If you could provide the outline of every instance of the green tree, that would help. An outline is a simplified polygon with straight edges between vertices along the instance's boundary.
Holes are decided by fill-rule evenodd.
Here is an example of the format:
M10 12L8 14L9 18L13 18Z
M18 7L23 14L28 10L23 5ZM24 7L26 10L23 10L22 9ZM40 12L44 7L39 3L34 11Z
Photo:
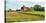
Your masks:
M17 9L16 11L22 11L18 9Z
M34 5L33 8L35 11L44 11L44 7L43 7L40 5Z
M8 12L12 12L12 9L9 9Z

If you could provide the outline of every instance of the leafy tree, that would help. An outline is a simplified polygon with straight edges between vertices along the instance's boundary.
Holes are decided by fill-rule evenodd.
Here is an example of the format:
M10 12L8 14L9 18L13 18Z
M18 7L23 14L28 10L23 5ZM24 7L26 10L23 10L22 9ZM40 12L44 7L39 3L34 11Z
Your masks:
M36 11L44 11L44 7L43 7L39 5L34 5L33 9Z
M9 9L8 12L12 12L12 9Z
M22 11L20 10L16 9L18 10L15 11Z

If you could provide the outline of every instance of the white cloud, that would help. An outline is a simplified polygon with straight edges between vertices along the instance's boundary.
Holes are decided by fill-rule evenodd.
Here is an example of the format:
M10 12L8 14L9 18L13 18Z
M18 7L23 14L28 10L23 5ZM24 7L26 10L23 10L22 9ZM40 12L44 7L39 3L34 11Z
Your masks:
M36 2L46 2L46 0L9 0L10 1L25 1ZM5 0L7 1L9 1L7 0Z
M7 0L8 2L7 1L7 6L8 6L10 7L6 9L12 8L13 10L14 8L17 9L17 8L20 9L22 5L24 5L30 7L36 4L38 4L44 6L46 3L44 0ZM40 1L41 1L41 2L40 3ZM31 5L31 3L32 3L32 4Z
M19 1L26 1L37 2L46 2L46 0L16 0Z

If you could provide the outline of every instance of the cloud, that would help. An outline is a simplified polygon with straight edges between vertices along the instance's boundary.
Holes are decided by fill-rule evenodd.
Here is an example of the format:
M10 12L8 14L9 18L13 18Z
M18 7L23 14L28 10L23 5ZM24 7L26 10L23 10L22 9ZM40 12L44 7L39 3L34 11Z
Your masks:
M46 2L31 2L34 0L30 1L23 1L11 0L6 0L6 5L7 9L12 8L10 9L15 9L19 8L23 5L31 7L32 6L35 4L38 4L43 6Z

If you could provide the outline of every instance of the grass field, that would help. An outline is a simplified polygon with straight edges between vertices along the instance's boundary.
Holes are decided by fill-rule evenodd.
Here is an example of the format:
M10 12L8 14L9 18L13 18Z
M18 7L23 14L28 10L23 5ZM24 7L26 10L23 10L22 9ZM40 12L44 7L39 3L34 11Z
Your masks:
M41 20L44 20L44 17L43 16L31 15L31 12L30 13L28 12L28 14L26 14L27 12L23 12L23 13L18 13L18 12L6 12L6 22L24 22L25 21L26 22L26 21L41 21ZM44 12L38 12L38 14L44 15ZM32 14L35 14L35 12L32 12ZM36 12L37 13L37 12ZM23 13L24 13L24 14ZM30 15L29 15L30 14Z
M45 12L43 11L30 11L32 12L29 11L27 12L22 12L20 13L31 14L36 14L45 15Z

